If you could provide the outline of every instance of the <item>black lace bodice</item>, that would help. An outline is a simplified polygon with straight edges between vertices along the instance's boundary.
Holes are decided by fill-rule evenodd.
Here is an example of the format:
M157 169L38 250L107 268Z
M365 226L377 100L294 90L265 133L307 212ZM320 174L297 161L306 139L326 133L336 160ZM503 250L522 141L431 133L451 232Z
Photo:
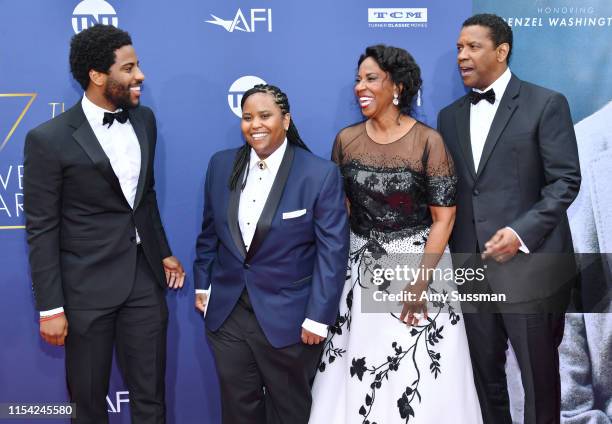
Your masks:
M455 205L456 181L452 160L441 137L436 131L418 121L403 137L389 144L376 143L367 134L365 123L361 123L345 128L337 135L332 153L332 159L340 166L344 179L345 189L350 205L350 221L352 232L367 238L376 233L377 237L387 241L410 236L429 227L432 222L428 205L439 206L451 206Z

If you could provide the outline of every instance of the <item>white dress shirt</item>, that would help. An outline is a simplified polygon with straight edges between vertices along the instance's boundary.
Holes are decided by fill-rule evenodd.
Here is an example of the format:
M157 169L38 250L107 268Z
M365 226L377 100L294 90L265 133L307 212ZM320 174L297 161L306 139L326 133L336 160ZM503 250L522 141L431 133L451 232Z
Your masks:
M473 158L476 171L478 168L485 142L494 118L504 93L511 78L511 72L508 67L505 72L492 84L484 90L472 89L475 91L481 93L488 91L489 89L493 89L495 93L495 102L492 104L485 100L481 100L476 104L471 104L470 109L470 135Z
M250 246L260 217L282 161L287 145L286 138L282 145L263 161L265 165L262 170L259 165L261 161L254 149L251 149L250 160L248 167L248 177L244 188L241 193L238 214L238 221L245 248L248 252ZM327 325L306 318L302 325L303 328L322 337L327 337ZM209 295L212 287L208 289L197 289L195 293L203 293Z
M82 102L83 111L96 137L110 161L113 170L119 181L121 188L128 203L133 209L141 166L141 152L139 142L132 126L129 120L122 124L115 120L110 127L102 124L105 112L110 112L94 104L84 94Z
M112 168L119 181L123 194L129 204L133 209L141 166L141 151L137 137L129 120L122 124L115 120L110 127L102 124L105 112L110 112L94 104L84 95L81 103L85 116L91 127L97 139L109 160ZM48 316L63 312L63 306L52 310L39 312L41 317ZM136 228L135 228L137 244L141 242Z
M284 155L287 145L287 140L264 161L265 165L264 169L260 169L258 165L260 159L253 148L251 150L248 174L245 186L241 193L239 206L238 217L239 225L246 251L248 251L254 235L256 226L265 205Z
M484 90L472 89L480 94L487 91L492 88L496 96L493 105L484 99L475 104L471 104L470 109L470 135L474 166L477 171L478 169L485 143L492 123L501 101L512 75L508 67L503 74L494 82ZM529 250L515 230L510 227L505 227L512 231L517 237L521 243L520 250L525 253L529 253Z

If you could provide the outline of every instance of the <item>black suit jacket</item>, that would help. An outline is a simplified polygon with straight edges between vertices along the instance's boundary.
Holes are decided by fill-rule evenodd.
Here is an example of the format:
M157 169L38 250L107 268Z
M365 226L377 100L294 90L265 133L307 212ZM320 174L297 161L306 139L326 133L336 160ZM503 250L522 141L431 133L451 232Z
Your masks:
M470 136L470 103L467 95L443 109L438 115L438 127L454 159L458 178L457 215L450 243L452 253L471 253L484 250L484 245L499 229L509 226L517 232L530 251L529 256L521 253L506 264L488 263L487 277L494 291L506 293L509 301L519 302L545 298L555 293L564 285L575 281L576 273L572 242L566 211L578 193L580 182L580 172L575 134L567 101L561 94L520 80L513 75L501 100L486 140L478 169L474 167Z
M139 141L141 153L141 168L133 210L127 202L109 161L86 118L80 102L66 112L30 131L26 137L24 157L24 205L32 281L37 310L47 310L63 306L76 309L100 309L119 305L129 295L135 273L137 248L135 234L137 227L145 256L160 285L166 287L162 259L171 255L159 214L154 186L153 164L156 141L156 122L151 110L143 106L130 110L130 120Z

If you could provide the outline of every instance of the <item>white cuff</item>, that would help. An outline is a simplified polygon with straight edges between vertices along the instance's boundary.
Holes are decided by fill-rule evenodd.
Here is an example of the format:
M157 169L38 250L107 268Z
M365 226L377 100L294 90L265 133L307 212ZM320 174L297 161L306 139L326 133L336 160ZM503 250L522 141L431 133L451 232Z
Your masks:
M301 327L321 337L327 337L328 329L328 325L320 323L307 318L306 318Z
M530 252L527 246L526 246L521 238L515 230L510 227L506 227L506 228L511 230L516 236L519 240L521 244L521 245L519 248L519 250L526 254L529 254Z
M64 308L63 307L59 307L51 310L44 311L40 311L40 317L46 317L58 314L64 312Z

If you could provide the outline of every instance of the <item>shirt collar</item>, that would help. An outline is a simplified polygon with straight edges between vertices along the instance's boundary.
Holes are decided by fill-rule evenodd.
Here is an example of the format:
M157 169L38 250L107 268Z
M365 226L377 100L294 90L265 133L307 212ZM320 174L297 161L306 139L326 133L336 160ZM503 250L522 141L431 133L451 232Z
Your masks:
M287 138L283 142L269 157L265 159L267 169L275 175L280 167L285 151L287 147ZM254 149L251 149L249 167L251 170L257 166L257 162L261 160L257 154Z
M483 90L473 89L475 91L481 93L488 91L489 89L493 89L495 93L495 104L502 100L501 99L510 81L512 75L509 67L507 67L503 74L494 82L490 86Z
M113 112L105 109L95 104L84 94L81 104L85 115L90 124L90 125L103 126L102 124L104 117L104 113L109 112L113 113L121 110L120 108Z

